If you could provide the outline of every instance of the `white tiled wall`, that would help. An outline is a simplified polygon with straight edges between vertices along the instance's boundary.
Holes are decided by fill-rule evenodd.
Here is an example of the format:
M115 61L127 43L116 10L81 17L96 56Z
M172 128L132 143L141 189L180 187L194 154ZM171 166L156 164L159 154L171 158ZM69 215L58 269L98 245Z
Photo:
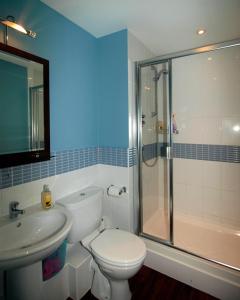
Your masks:
M20 207L25 208L35 204L40 203L42 188L44 184L48 184L52 192L53 199L57 200L67 195L91 185L96 185L104 188L105 194L103 203L104 205L104 214L107 218L110 226L114 226L128 230L133 231L133 220L132 213L133 209L132 184L131 177L132 168L119 167L102 165L95 165L90 167L69 172L24 184L14 186L9 188L3 189L0 192L0 216L7 215L8 211L9 202L13 201L17 201L20 203ZM112 184L127 187L127 193L118 198L108 197L106 194L106 188Z
M204 221L208 221L232 227L239 228L240 224L240 168L239 164L219 162L206 161L183 159L174 159L174 206L175 212L180 212L190 216L199 218Z
M179 129L179 135L174 135L174 142L181 143L211 144L224 145L240 145L240 131L236 130L240 123L240 47L234 47L217 51L180 58L173 60L173 109ZM226 226L240 227L240 164L208 161L178 159L174 159L174 204L175 212L179 212L213 222L220 223Z
M107 165L98 165L98 174L96 184L104 188L104 193L105 195L103 203L103 213L110 221L110 225L114 227L118 227L125 230L133 231L133 200L132 193L133 189L132 182L132 168L116 167L111 166ZM125 186L127 189L127 193L123 193L120 197L112 197L107 195L106 190L111 184L121 187Z
M211 52L174 59L172 64L173 104L173 109L179 128L180 134L174 137L174 142L185 143L196 143L226 145L240 145L240 130L237 131L235 126L240 126L240 47L232 47Z
M41 192L44 184L48 184L52 193L53 199L57 200L73 192L95 183L95 178L96 170L97 166L93 166L75 171L62 174L23 184L0 190L0 198L1 196L0 209L1 215L8 215L8 206L9 202L14 201L18 201L23 208L39 203L40 203L41 199Z

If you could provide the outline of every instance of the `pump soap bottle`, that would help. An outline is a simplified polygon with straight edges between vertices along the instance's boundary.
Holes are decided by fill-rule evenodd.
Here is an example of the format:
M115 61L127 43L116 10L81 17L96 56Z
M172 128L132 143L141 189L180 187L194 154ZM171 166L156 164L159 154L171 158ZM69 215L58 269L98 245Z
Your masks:
M41 194L41 200L42 206L44 209L48 209L52 207L52 197L51 192L48 185L43 185L43 190Z

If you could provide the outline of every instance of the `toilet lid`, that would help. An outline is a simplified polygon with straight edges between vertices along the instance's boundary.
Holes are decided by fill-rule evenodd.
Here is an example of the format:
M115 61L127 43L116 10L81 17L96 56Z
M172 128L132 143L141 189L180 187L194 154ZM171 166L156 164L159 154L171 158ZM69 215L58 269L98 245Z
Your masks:
M146 254L146 247L144 243L140 238L133 234L126 231L115 229L106 230L90 244L94 255L109 263L120 265L127 265L136 264L144 258Z

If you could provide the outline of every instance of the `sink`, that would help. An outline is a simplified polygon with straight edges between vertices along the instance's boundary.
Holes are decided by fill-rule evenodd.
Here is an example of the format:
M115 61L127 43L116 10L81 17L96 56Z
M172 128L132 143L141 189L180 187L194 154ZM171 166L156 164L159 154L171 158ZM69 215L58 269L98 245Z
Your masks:
M44 211L39 205L27 208L25 214L13 220L8 217L4 217L0 219L0 269L4 270L21 267L31 264L44 258L51 254L59 247L66 237L72 226L72 218L68 211L60 206L56 205L54 207Z

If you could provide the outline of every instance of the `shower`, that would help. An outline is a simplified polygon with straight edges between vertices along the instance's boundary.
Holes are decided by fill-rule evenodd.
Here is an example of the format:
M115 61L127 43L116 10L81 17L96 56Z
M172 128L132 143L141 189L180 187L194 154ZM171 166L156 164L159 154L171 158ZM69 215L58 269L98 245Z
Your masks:
M235 130L240 123L239 86L240 67L239 69L240 41L235 44L230 41L219 45L186 51L141 62L137 64L138 92L138 106L139 117L143 112L145 123L138 122L139 191L140 197L140 234L144 237L182 251L231 268L240 270L240 223L239 218L240 204L239 200L240 190L239 186L240 178L240 132Z
M158 118L158 87L159 87L158 83L162 75L166 75L168 74L168 70L164 69L162 69L158 71L157 67L154 65L152 65L150 69L154 71L154 76L152 79L154 83L154 111L151 112L151 118L155 118L154 117ZM153 148L154 155L154 159L152 163L147 162L147 159L145 159L144 154L144 146L142 149L142 156L144 164L148 167L153 167L156 165L158 158L159 152L158 139L158 135L159 133L157 129L157 119L154 123L155 138L154 149ZM144 120L143 125L143 127L146 123ZM144 116L145 118L145 114L141 116Z

